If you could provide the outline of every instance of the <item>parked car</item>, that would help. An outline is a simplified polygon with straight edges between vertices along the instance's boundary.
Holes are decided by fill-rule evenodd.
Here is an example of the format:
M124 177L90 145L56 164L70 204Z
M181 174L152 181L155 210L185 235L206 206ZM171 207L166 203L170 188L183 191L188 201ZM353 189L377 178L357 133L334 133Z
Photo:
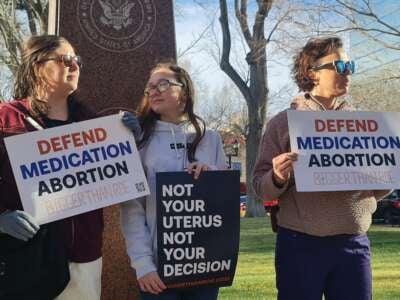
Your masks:
M395 190L390 194L383 199L377 202L377 209L373 214L372 218L374 222L382 222L386 224L400 224L400 190Z
M263 202L264 208L266 213L271 213L272 208L278 205L278 199L274 199L272 200L264 200Z
M247 191L247 187L245 182L240 182L240 195L246 195Z
M266 213L270 213L272 208L273 207L278 205L278 200L276 199L272 200L264 200L263 203L264 208ZM240 215L244 217L246 212L247 202L247 195L241 195L240 198Z
M241 196L240 197L240 218L245 217L246 213L247 196L248 195L243 195Z

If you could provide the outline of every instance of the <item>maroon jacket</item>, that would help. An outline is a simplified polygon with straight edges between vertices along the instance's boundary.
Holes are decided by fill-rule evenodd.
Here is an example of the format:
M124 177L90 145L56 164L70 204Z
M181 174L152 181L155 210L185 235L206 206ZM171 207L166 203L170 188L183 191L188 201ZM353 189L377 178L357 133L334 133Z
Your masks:
M36 120L45 129L45 125L40 117L34 117L29 113L30 109L30 103L27 99L13 101L8 103L0 104L0 204L0 212L7 210L21 210L23 209L10 163L4 142L5 137L37 130L29 123L25 120L25 116L28 114ZM66 246L69 260L77 263L89 262L101 257L102 238L103 226L103 216L102 209L100 209L61 220L61 224L63 239ZM70 113L73 121L78 121L88 119L94 116L77 103L70 104Z

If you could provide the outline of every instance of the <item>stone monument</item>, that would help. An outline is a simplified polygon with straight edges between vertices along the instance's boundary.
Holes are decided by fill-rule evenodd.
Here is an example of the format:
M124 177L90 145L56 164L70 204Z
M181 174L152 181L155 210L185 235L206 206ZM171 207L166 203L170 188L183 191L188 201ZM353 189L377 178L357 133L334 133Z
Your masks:
M155 63L161 60L176 58L175 34L172 0L49 0L49 33L64 36L76 47L78 53L82 56L83 60L79 89L79 98L90 105L99 116L116 113L120 110L133 110L142 97L145 83L150 70ZM103 251L102 300L109 300L136 299L138 294L134 273L129 264L129 260L126 255L124 242L119 229L119 208L116 206L105 209L105 227Z

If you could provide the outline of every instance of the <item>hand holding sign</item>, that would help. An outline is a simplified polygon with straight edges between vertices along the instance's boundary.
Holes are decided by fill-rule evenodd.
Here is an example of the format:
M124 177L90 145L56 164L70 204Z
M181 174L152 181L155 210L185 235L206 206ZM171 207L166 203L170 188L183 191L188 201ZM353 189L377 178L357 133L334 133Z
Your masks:
M7 234L21 240L26 241L31 238L36 234L39 229L39 226L34 218L27 213L23 211L16 210L14 211L7 211L1 214L0 215L0 232Z
M293 162L297 160L297 153L292 152L288 152L279 155L273 158L272 162L273 164L273 172L274 178L277 182L278 183L283 185L284 184L288 181L290 174L293 170Z
M202 171L207 171L210 169L208 165L198 162L193 162L188 165L187 170L189 174L193 174L191 173L194 172L194 179L198 179L199 176Z
M145 292L148 292L154 294L158 294L160 293L167 288L162 281L156 271L153 271L149 273L138 279L138 283L141 290Z
M142 134L142 131L139 120L131 113L127 111L120 111L121 119L123 123L127 128L131 130L134 136L136 142L138 142Z

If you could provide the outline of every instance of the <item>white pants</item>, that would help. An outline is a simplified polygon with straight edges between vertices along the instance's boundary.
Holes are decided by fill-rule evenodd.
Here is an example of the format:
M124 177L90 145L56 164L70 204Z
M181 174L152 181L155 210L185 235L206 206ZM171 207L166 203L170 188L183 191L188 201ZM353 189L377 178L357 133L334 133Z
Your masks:
M88 263L69 263L70 276L70 280L68 284L64 290L55 300L100 300L101 292L101 279L102 261L102 257L96 260Z

